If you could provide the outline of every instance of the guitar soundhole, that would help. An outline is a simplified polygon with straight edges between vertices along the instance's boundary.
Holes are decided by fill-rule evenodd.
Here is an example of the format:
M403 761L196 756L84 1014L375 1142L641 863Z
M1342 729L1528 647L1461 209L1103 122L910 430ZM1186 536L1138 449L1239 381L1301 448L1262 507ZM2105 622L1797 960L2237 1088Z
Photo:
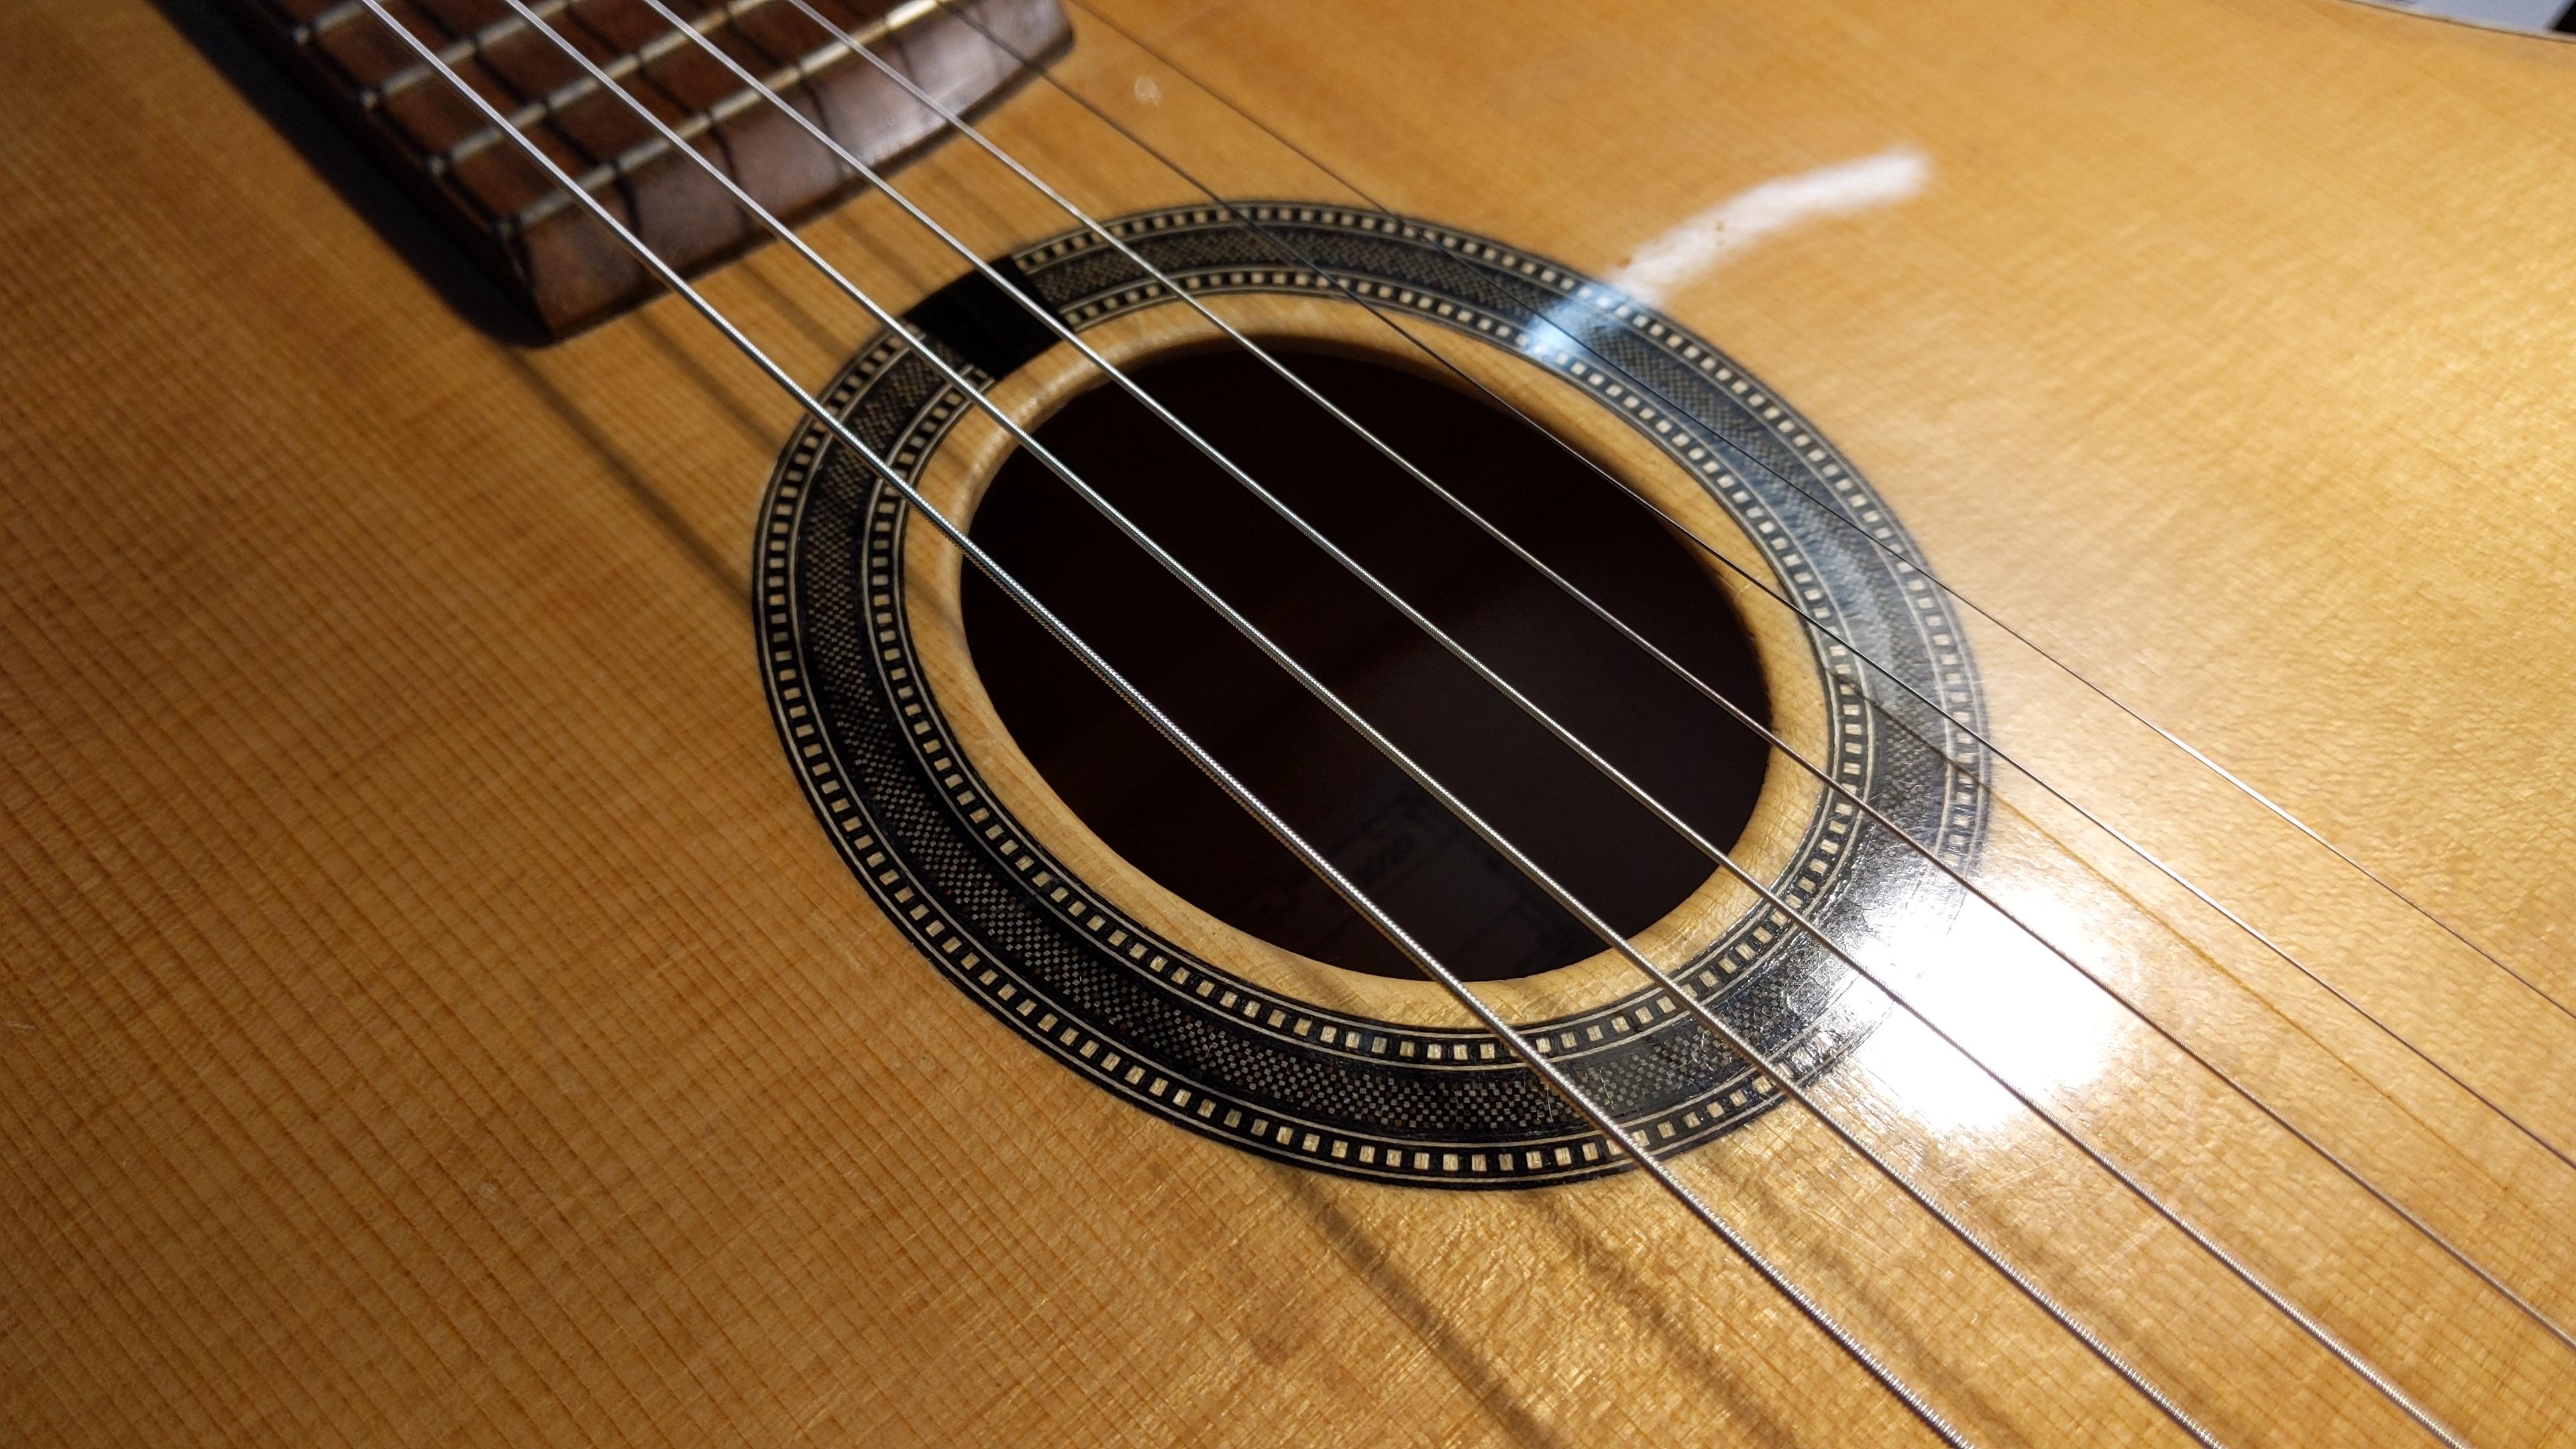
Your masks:
M1258 200L1146 212L1109 223L1161 276L1085 230L1040 240L932 295L851 361L822 399L861 445L918 477L973 408L920 350L926 342L1006 380L1059 345L1010 295L1033 298L1075 331L1147 320L1180 290L1311 308L1365 298L1502 353L1580 411L1575 440L1610 439L1656 488L1688 482L1762 560L1804 627L1763 623L1760 660L1701 562L1580 460L1445 381L1308 351L1293 364L1392 443L1760 718L1768 678L1843 786L1957 870L1973 869L1986 829L1981 687L1958 620L1924 581L1916 545L1861 473L1802 415L1706 337L1550 260L1427 221L1328 205ZM1072 1073L1171 1123L1282 1162L1367 1179L1466 1189L1518 1188L1616 1173L1627 1160L1480 1029L1381 1017L1338 991L1281 990L1243 950L1169 925L1049 808L1004 781L981 703L925 684L949 681L947 555L896 486L837 434L809 425L789 439L765 503L753 592L770 706L802 790L856 882L937 972ZM1118 392L1079 396L1041 430L1077 471L1096 482L1625 931L1681 903L1709 869L1278 523ZM1595 946L1024 458L997 468L973 531L1454 963L1487 978L1546 969ZM1716 840L1739 835L1765 764L1743 727L1658 669L1240 353L1194 353L1142 366L1143 383ZM1223 920L1325 959L1396 974L1404 965L969 571L962 605L965 640L1007 732L1118 854ZM1758 852L1781 906L1718 905L1700 919L1669 918L1679 984L1801 1077L1826 1071L1871 1030L1882 1009L1784 913L1804 912L1830 936L1940 931L1961 898L1935 867L1842 799L1788 777L1763 803ZM1629 1129L1677 1152L1727 1133L1782 1101L1782 1084L1718 1042L1658 988L1616 968L1567 986L1524 1024L1567 1075ZM1061 1131L1059 1118L1000 1110L991 1131Z
M1528 975L1593 955L1598 940L1023 451L1005 462L973 516L972 534L1453 969L1478 981ZM1683 902L1711 873L1710 863L1116 387L1081 394L1036 431L1046 445L1623 933L1642 930ZM1235 351L1172 355L1131 370L1142 387L1591 745L1720 844L1733 844L1751 814L1768 757L1751 730L1674 677L1253 359ZM968 569L963 614L977 671L1013 737L1060 796L1122 857L1213 917L1292 951L1361 971L1411 978L1416 968L995 587ZM1296 371L1377 435L1757 718L1768 719L1762 676L1740 620L1700 560L1582 458L1481 398L1405 370L1349 356L1288 352Z

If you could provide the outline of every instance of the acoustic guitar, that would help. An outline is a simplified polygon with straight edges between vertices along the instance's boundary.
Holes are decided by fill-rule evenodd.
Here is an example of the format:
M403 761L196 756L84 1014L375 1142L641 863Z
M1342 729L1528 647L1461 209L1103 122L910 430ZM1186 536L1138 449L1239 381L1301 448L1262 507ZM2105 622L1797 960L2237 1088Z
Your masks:
M14 1444L2542 1445L2576 1443L2576 406L2576 52L2512 5L2182 0L2154 6L1090 0L29 0L0 15L1 447L0 1438Z

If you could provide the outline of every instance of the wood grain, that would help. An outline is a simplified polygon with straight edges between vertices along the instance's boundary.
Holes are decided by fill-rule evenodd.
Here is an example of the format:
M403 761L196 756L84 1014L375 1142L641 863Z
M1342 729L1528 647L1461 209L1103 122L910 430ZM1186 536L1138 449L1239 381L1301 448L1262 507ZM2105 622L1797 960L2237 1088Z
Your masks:
M1297 1173L1171 1130L1042 1060L937 978L860 893L798 799L767 719L743 601L753 508L794 411L669 301L546 351L515 351L472 329L158 9L35 2L0 16L0 455L6 462L0 870L0 1426L22 1443L1923 1442L1920 1427L1642 1181L1487 1195L1398 1190ZM1779 232L1673 292L1666 306L1759 370L1857 459L1964 593L2277 797L2561 999L2576 999L2572 655L2564 358L2576 354L2565 48L2316 0L2249 6L1240 5L1128 0L1103 7L1382 202L1609 273L1677 224L1763 181L1909 146L1932 168L1916 198ZM2576 1432L2576 1357L2009 931L1944 938L1952 1007L2075 1123L2482 1445L2548 1445ZM2562 1321L2576 1316L2576 1173L2051 800L2008 774L1982 879ZM1938 1068L1894 1026L1819 1090L2234 1444L2417 1443L2401 1416L2023 1113ZM2576 1141L2576 1025L2137 729L1997 627L1976 624L2000 744L2167 857L2555 1142ZM1778 1111L1679 1167L1984 1443L2180 1443L2172 1429L1816 1127ZM1061 77L1229 193L1341 198L1338 185L1079 8ZM1142 911L1282 982L1420 1016L1445 1010L1411 984L1359 979L1237 939L1121 869L990 727L971 742L1019 807ZM1194 192L1041 84L992 114L993 136L1098 211L1188 201ZM774 249L713 275L709 293L809 381L829 376L874 329ZM901 307L964 269L872 195L805 228L856 281ZM971 150L945 147L901 183L987 254L1067 225ZM1655 461L1513 362L1424 335L1651 488ZM1516 1011L1596 990L1599 960L1514 987ZM1031 413L1082 378L1056 355L1012 384ZM941 487L970 498L991 436L944 461ZM2080 1062L2034 1055L2016 1021L2081 1043ZM1192 329L1163 317L1119 345L1168 346ZM951 645L944 684L972 709L971 662Z

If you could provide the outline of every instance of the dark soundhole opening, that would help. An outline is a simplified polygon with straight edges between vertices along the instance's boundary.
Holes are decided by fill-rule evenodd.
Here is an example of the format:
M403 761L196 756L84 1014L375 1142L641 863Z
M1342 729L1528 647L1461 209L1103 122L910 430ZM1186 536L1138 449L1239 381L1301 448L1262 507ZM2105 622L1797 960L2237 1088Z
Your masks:
M1470 980L1524 976L1585 958L1601 943L1022 450L1007 459L973 517L971 535L1442 960ZM1106 385L1075 398L1036 432L1053 451L1623 934L1642 930L1681 903L1712 874L1708 860L1411 625L1120 389ZM1767 757L1762 742L1242 352L1169 355L1131 370L1147 391L1716 844L1732 846L1753 809ZM974 661L1007 729L1064 801L1124 859L1222 922L1313 958L1391 977L1419 977L1414 965L975 569L967 569L963 613ZM1768 703L1751 644L1729 603L1688 548L1566 448L1482 399L1393 367L1343 356L1288 352L1299 375L1711 685L1767 723Z

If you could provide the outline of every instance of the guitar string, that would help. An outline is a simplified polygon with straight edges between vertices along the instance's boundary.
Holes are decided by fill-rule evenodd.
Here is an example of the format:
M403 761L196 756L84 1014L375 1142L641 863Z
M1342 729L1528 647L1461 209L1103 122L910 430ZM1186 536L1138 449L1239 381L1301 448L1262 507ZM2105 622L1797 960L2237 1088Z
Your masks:
M2569 1349L2576 1350L2576 1335L2344 1159L2049 936L2037 929L1835 775L1700 677L1436 480L1412 469L1422 485L1665 668L1853 806L2021 932L2084 977L2106 997L2265 1116ZM1162 151L1134 133L1046 67L1037 66L967 11L951 11L1018 64L1030 67L1045 83L1095 116L1257 235L1279 246L1311 272L1330 281L1397 334L1536 428L1526 414L1350 291L1350 284L1284 237L1276 235ZM1928 747L1939 749L1901 720L1893 721ZM1590 464L1590 458L1568 447L1572 455ZM1179 73L1195 85L1203 84L1184 70ZM1221 95L1208 94L1244 115ZM1593 470L1620 482L1594 463Z
M1750 1061L1835 1135L2194 1440L2215 1449L2218 1442L2158 1386L1819 1103L1790 1073L1642 953L1375 728L1337 703L1319 681L1311 681L1316 694L1432 795L1688 1011L1741 1059ZM1479 660L1265 490L1254 490L1319 547L1336 557L1454 655L1692 840L1703 852L1792 917L1838 955L1842 954L1805 916L1595 754ZM903 322L812 248L697 147L686 150L744 213L788 246L884 327L902 333ZM1004 428L1030 454L1106 514L1109 504L966 375L925 344L918 349L962 394ZM523 0L505 0L577 65L597 73L597 65L527 8ZM627 88L601 76L637 116L656 129L669 132L669 126ZM1084 353L1106 371L1110 365L1085 345ZM1068 328L1065 339L1084 346ZM1302 684L1313 677L1297 669ZM1295 667L1282 653L1282 668Z
M753 84L755 88L761 90L765 94L774 102L778 102L778 98L775 96L774 92L769 92L766 87L758 86L756 82L750 77L741 73L738 67L733 67L736 71L738 76L740 76L745 82L749 84ZM680 22L666 10L661 7L657 5L654 8L663 15L665 19L674 25L675 29L680 29ZM860 48L854 40L851 44L853 49L858 49ZM725 179L721 177L720 173L714 173L712 167L710 166L711 174L717 174L720 180ZM577 52L573 52L576 59L580 59L580 58ZM1491 681L1499 685L1502 681L1496 680ZM560 37L553 37L557 39L557 43L561 44ZM711 53L715 53L712 46L709 46ZM1244 481L1249 485L1250 481L1247 477ZM598 77L605 82L607 77ZM1569 743L1578 743L1573 741L1569 737ZM719 53L718 57L720 60L724 58ZM648 112L647 119L652 119ZM629 98L629 103L633 104L631 98ZM1225 461L1220 458L1217 460L1221 462ZM1652 968L1648 967L1649 972L1651 973ZM1641 961L1640 964L1642 965L1646 964ZM819 17L811 17L816 18L819 22ZM779 102L783 106L784 102ZM1829 942L1826 944L1830 945L1832 943ZM1459 652L1463 653L1463 651L1455 651ZM1474 661L1470 660L1471 664ZM1454 646L1452 646L1453 650L1454 652ZM1203 443L1201 447L1204 447ZM640 106L638 109L641 110ZM1320 538L1318 541L1321 542ZM1759 885L1758 881L1756 884ZM1395 601L1400 603L1400 601ZM569 50L569 47L566 48ZM1374 581L1371 582L1374 584Z
M1141 388L1083 344L1068 328L995 273L992 266L930 218L880 175L706 40L699 45L755 89L763 89L771 101L873 185L947 243L973 266L982 271L1037 319L1068 341L1221 468L1490 683L1732 872L1770 897L1769 888L1735 868L1733 863L1629 782L1473 657L1445 636L1321 535L1310 528L1241 469L1181 423ZM1777 903L1826 949L1889 995L1945 1042L2341 1360L2346 1366L2390 1397L2431 1432L2448 1440L2448 1431L2378 1370L2058 1119L1968 1050L1902 995L1782 901ZM1186 290L1129 249L1111 231L1048 188L1014 160L872 53L866 57L952 126L975 137L984 149L1025 177L1063 210L1110 243L1157 280L1167 292L1187 302L1241 345L1267 359L1258 347L1189 296ZM805 0L788 0L814 22L831 32L835 27L810 9ZM644 0L672 24L677 19L659 0ZM2480 1273L2481 1279L2502 1290L2491 1274Z
M860 458L969 560L1211 779L1450 994L1613 1145L1634 1161L1941 1440L1957 1449L1968 1449L1967 1438L1928 1401L1706 1203L1546 1057L1226 768L916 488L595 198L575 189L576 197L658 280L678 294L817 423ZM498 121L501 114L384 8L386 0L359 0L371 13L479 109ZM530 138L513 131L514 143L557 183L573 190L572 178ZM1166 554L1167 567L1223 612L1228 606ZM1103 513L1150 553L1160 548L1112 507ZM1264 639L1243 619L1248 638Z
M1030 305L1032 314L1080 350L1086 358L1137 397L1183 437L1492 685L1506 695L1571 747L1583 754L1589 763L1603 771L1673 827L1680 830L1708 855L1762 894L1776 906L1798 921L1802 929L1853 969L1888 994L1951 1047L1982 1070L2029 1108L2040 1115L2059 1133L2228 1268L2365 1379L2386 1393L2431 1431L2447 1438L2447 1431L2370 1365L2337 1340L2317 1322L2260 1279L2203 1233L2170 1209L2141 1184L2097 1151L2034 1101L1981 1062L1952 1036L1931 1021L1902 994L1894 989L1832 941L1811 921L1781 899L1765 884L1739 869L1731 858L1698 835L1441 631L1089 347L1059 320ZM899 190L709 41L700 36L697 44L734 74L738 80L765 96L818 141L834 151L863 178L880 189L971 263L991 275L991 266L948 233ZM1525 874L1560 898L1560 904L1587 918L1587 924L1597 926L1598 918L1583 910L1579 903L1563 895L1552 881L1506 841L1486 831L1481 821L1435 781L1418 770L1387 740L1356 715L1345 715L1346 721L1370 739L1384 754L1414 776L1419 784L1443 800L1445 805L1485 836L1489 843L1513 858ZM1684 1002L1695 1007L1697 1005L1614 933L1602 934L1605 942L1628 957L1650 977L1673 991ZM1917 1194L1917 1200L1944 1222L1953 1232L1982 1252L1982 1247L1943 1211ZM870 60L904 85L917 100L938 110L938 106L907 79L869 56ZM1281 666L1298 675L1318 696L1330 703L1329 693L1322 692L1319 681L1312 682L1285 656L1277 657ZM678 16L657 0L644 0L652 9L676 29L682 24ZM738 202L758 211L756 205L707 162L707 170L736 194ZM798 250L847 289L855 293L843 278L800 244ZM790 0L811 19L829 31L835 27L804 5L803 0ZM1874 1164L1889 1172L1890 1177L1911 1192L1912 1188L1852 1138L1852 1145L1871 1155ZM1077 479L1065 474L1067 481L1097 507L1104 506ZM2163 1406L2169 1402L2136 1380L2131 1381ZM1182 290L1172 281L1156 273L1166 288L1178 295ZM1724 1035L1732 1035L1712 1015L1707 1023ZM2018 1277L1989 1254L1989 1261L2009 1277ZM1098 224L1078 211L1071 213L1098 231ZM1223 612L1221 601L1209 596L1208 601ZM2088 1346L2099 1346L2078 1329L2079 1338L2087 1338ZM992 280L1019 295L996 275ZM785 231L768 217L774 231ZM1131 253L1129 255L1139 266L1146 265ZM942 112L955 125L956 117ZM2125 1366L2113 1363L2126 1376ZM1259 642L1258 633L1247 635Z
M2314 1319L2302 1312L2254 1275L2241 1263L2156 1198L2064 1125L1966 1051L1955 1039L1917 1011L1901 993L1894 992L1884 981L1877 978L1802 917L1799 917L1802 927L1826 947L1897 1000L1947 1042L2014 1094L2017 1099L2047 1120L2058 1132L2121 1181L2122 1184L2192 1237L2197 1244L2227 1266L2250 1286L2266 1297L2266 1299L2343 1360L2349 1367L2393 1398L2391 1398L2433 1432L2447 1437L2446 1431L2396 1386L2334 1338ZM1396 596L1271 495L1242 470L1174 418L1167 410L1081 342L1059 322L1031 306L1031 312L1082 350L1090 360L1108 375L1116 379L1169 425L1319 546L1336 558L1346 569L1349 569L1412 619L1417 625L1427 630L1490 683L1504 690L1533 717L1554 731L1571 746L1581 749L1582 744L1452 641L1440 633ZM893 187L825 132L789 105L762 81L755 77L705 37L688 31L695 43L735 75L736 78L753 91L763 96L827 147L831 149L864 178L875 184L970 262L990 274L990 266L935 223L897 189ZM969 134L975 134L971 127L966 127L956 116L899 73L881 61L846 33L812 10L803 0L790 0L808 18L823 29L837 35L913 95L917 101L941 114L952 126L958 126ZM1136 264L1158 278L1167 289L1186 300L1188 295L1103 229L1091 218L1049 190L1047 194L1070 215L1096 230L1123 252ZM1046 190L1043 184L1023 167L977 134L978 143L1042 190ZM1644 804L1659 811L1668 823L1688 829L1613 770L1608 772ZM684 23L659 0L645 0L675 31L684 31ZM1383 754L1388 747L1363 721L1353 718L1349 721L1380 745ZM1190 304L1212 322L1225 329L1225 324L1197 302ZM1607 762L1585 750L1587 759L1596 767L1608 771ZM1230 328L1226 329L1237 341L1258 354L1259 350ZM1637 957L1636 963L1651 976L1657 975L1650 964ZM1723 852L1714 852L1713 857L1732 870L1733 863L1725 858ZM1438 784L1426 777L1417 780L1438 794ZM1744 876L1758 890L1771 894L1763 883ZM1542 874L1532 876L1544 887L1552 887ZM1009 289L1003 279L994 276L993 280L1017 296L1016 289ZM1510 854L1509 842L1490 841ZM1692 837L1705 850L1713 851L1702 838ZM1410 771L1410 766L1398 755L1390 756ZM1531 872L1525 858L1521 860L1525 875ZM1561 902L1579 911L1579 903ZM1293 661L1282 660L1283 667L1293 667ZM1472 814L1466 817L1471 825L1475 824ZM1613 937L1604 937L1615 945L1618 944ZM1775 903L1785 907L1785 901ZM1459 807L1452 803L1453 811ZM1378 446L1385 451L1383 443Z
M1791 478L1781 478L1832 519L1865 539L1871 546L1911 565L1934 585L2085 688L2198 763L2234 789L2335 856L2343 863L2563 1014L2576 1021L2576 1006L2562 1000L2477 940L2229 769L2056 655L1903 552ZM1119 36L1376 209L1390 210L1364 189L1248 111L1245 107L1096 7L1092 0L1067 0ZM948 0L931 0L943 10L959 18L1024 67L1030 59L996 36L982 21ZM1639 378L1578 339L1569 339L1642 389L1672 404L1651 381ZM1079 104L1143 147L1142 140L1095 105L1077 98ZM1031 67L1068 95L1073 94L1052 73ZM1275 243L1287 244L1247 219L1245 224Z
M1662 506L1547 429L1539 429L1577 461L1607 479L1683 538L1739 577L1757 587L1794 613L1798 613L1804 623L1849 649L1882 676L1977 740L1994 756L2193 897L2259 946L2289 966L2400 1047L2428 1066L2481 1106L2500 1118L2533 1143L2575 1171L2576 1158L2452 1067L2406 1036L2348 992L2125 832L2106 821L2099 813L2073 800L2065 791L2024 764L1971 722L1958 721L1948 715L1948 709L1922 692L1917 686L1885 669L1878 661L1824 621L1806 619L1804 613L1769 581L1757 577L1693 528L1664 510ZM1120 239L1092 222L1077 209L1013 159L995 147L972 125L924 95L921 102L941 114L956 131L974 140L1069 215L1081 220L1153 277L1161 274L1134 254ZM1348 417L1281 364L1220 321L1216 324L1298 389L1317 402L1405 472L1429 484L1427 476ZM1501 396L1492 387L1472 377L1451 360L1381 313L1381 320L1415 348L1514 415L1537 426L1521 408ZM1732 452L1769 476L1804 496L1811 505L1842 524L1857 529L1859 526L1746 449L1733 449ZM1382 210L1383 206L1330 168L1237 108L1237 113L1337 182ZM1651 384L1639 379L1626 368L1559 328L1568 341L1616 371L1640 390L1663 400L1668 408L1675 405ZM1871 538L1874 546L1886 550L1902 565L1923 571L1883 541ZM802 0L788 1L824 27L837 32L838 28L817 16ZM1154 149L1113 120L1108 124L1149 153ZM867 58L881 69L909 86L909 81L872 54ZM1017 57L1020 54L987 34L1007 54ZM1185 295L1179 299L1208 315L1195 300ZM1159 60L1162 57L1139 44L1139 49ZM1185 71L1177 72L1194 84L1200 84ZM1267 232L1259 233L1276 243L1280 239ZM1097 11L1084 6L1086 12L1100 18ZM1134 40L1123 30L1117 32Z

